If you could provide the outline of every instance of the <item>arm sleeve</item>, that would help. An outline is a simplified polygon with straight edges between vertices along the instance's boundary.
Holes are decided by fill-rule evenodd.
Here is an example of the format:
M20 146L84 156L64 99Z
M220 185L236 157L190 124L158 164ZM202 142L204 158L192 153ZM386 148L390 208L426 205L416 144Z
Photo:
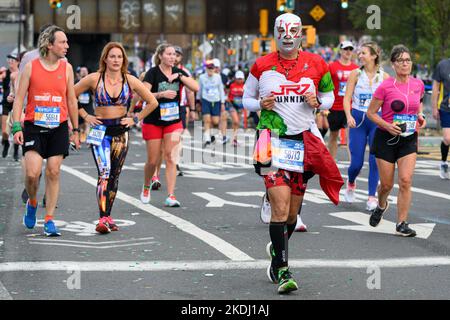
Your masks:
M318 96L322 103L320 106L319 110L326 110L330 109L333 105L335 100L334 92L332 91L328 92L319 92Z
M329 67L323 59L321 59L320 64L321 64L322 72L322 77L319 83L318 89L319 93L324 93L333 92L334 90L334 86L332 78Z
M260 110L259 87L259 82L257 78L252 74L254 73L250 73L246 81L244 86L243 105L246 109L252 112Z

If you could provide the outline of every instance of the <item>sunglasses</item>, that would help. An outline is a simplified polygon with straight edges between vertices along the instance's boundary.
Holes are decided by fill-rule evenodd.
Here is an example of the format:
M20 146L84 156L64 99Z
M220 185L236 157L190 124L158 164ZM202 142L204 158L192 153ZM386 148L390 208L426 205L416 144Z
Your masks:
M348 47L341 50L348 51L353 51L354 49L350 47Z

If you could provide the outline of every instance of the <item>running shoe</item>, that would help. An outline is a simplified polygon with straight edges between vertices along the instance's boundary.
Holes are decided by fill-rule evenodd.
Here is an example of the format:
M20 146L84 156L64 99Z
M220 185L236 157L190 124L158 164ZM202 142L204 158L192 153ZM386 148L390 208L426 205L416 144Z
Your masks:
M13 157L14 161L18 162L19 160L19 145L15 144L14 145L14 152Z
M275 252L273 248L272 242L269 242L266 246L266 253L271 261L275 256Z
M227 136L223 136L222 139L222 144L225 144L229 142L230 140L231 139Z
M35 227L37 219L36 218L37 207L38 206L34 207L29 204L29 200L27 200L26 207L26 212L23 217L23 223L28 229L32 229Z
M232 145L234 146L232 147L238 147L239 145L237 139L233 139Z
M396 229L396 234L401 236L408 237L414 237L416 236L416 232L413 229L409 228L409 224L405 221L404 221L399 224L397 224Z
M347 182L347 187L345 191L344 197L345 197L346 202L351 203L353 203L355 200L355 195L356 183L350 184L352 183Z
M440 178L443 179L449 180L450 179L450 175L448 163L441 163L440 168Z
M159 176L154 176L152 177L151 188L153 190L160 190L158 189L162 187L160 186L162 186L160 181ZM178 167L177 168L178 170Z
M289 267L283 267L278 270L278 284L279 282L278 293L281 294L286 294L296 290L298 290L298 285L294 278L292 277L292 273L290 272Z
M140 196L140 199L143 204L149 204L151 199L150 187L143 186Z
M213 134L211 137L211 143L215 143L216 138L215 137Z
M108 224L110 228L111 231L118 231L119 229L117 225L111 216L108 216L107 218Z
M278 284L278 279L277 277L278 271L275 267L270 264L267 269L266 271L267 277L268 275L269 281L270 281L275 284Z
M10 145L10 144L9 140L2 140L2 141L3 148L2 157L5 158L7 157Z
M61 236L61 234L59 230L54 223L53 220L49 220L45 223L44 224L44 234L48 237L54 237Z
M262 199L262 203L260 211L260 217L261 221L265 224L269 224L271 220L271 207L270 203L267 198L267 193L265 193Z
M366 204L366 210L368 211L372 211L376 209L378 205L378 200L377 198L373 196L369 196L368 200Z
M297 221L297 223L294 230L296 232L307 232L307 227L298 216Z
M108 217L101 217L99 220L98 224L96 226L96 232L100 233L101 234L106 234L111 232L109 221Z
M177 164L176 166L178 173L177 175L180 176L184 176L184 174L182 170L181 170L179 165Z
M379 226L378 225L383 217L383 215L387 210L389 207L389 201L386 201L386 208L382 209L381 209L378 204L375 210L374 209L370 217L369 224L373 227Z
M175 195L172 194L168 196L168 197L165 201L165 206L168 207L180 207L180 202L176 200Z

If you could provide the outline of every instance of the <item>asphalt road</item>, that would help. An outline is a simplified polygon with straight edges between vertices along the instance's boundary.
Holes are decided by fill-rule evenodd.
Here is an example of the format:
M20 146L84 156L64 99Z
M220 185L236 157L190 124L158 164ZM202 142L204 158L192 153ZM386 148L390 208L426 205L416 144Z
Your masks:
M164 176L162 190L153 192L151 205L142 205L139 200L145 159L145 147L139 133L132 133L130 150L120 179L119 192L113 210L113 216L119 224L121 230L107 235L97 235L94 230L98 215L95 194L96 170L90 151L85 147L65 160L61 175L61 191L56 215L63 237L49 239L43 236L42 223L30 232L21 223L24 208L20 196L23 187L20 165L9 158L0 161L0 299L91 299L234 300L405 299L450 299L450 181L442 181L438 175L438 161L420 158L415 172L413 198L409 222L414 225L420 236L413 238L402 238L394 235L397 187L392 194L392 204L385 220L376 229L368 226L369 213L364 209L367 193L367 162L357 182L357 202L352 204L343 202L337 207L331 204L320 190L317 176L310 181L302 215L308 227L308 233L295 233L289 244L289 259L294 276L299 282L301 289L287 296L279 296L274 285L266 278L266 268L269 262L264 249L269 240L268 227L259 220L259 209L264 187L262 181L254 172L249 159L253 144L252 133L240 133L240 148L215 144L202 155L200 141L186 139L182 165L184 176L178 178L176 194L182 208L167 208L163 206L166 193ZM345 151L341 147L338 157L338 164L345 179L348 164ZM44 185L42 181L38 199L42 198ZM43 217L45 210L40 208L37 216Z

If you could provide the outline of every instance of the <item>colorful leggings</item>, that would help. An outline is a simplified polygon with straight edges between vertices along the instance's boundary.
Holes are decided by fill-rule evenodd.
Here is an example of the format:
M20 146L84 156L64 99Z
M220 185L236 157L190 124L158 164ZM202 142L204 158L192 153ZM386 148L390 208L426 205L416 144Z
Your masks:
M101 145L98 146L92 145L92 152L97 166L98 172L97 195L100 217L110 216L112 208L116 195L118 189L119 177L123 165L128 151L129 134L126 132L116 136L105 135Z
M364 163L364 156L367 143L371 146L373 142L376 129L376 125L372 121L368 119L366 114L360 110L353 109L352 114L358 127L349 129L349 147L351 155L351 161L350 166L348 169L349 182L354 183L362 168ZM374 154L369 154L369 173L368 186L369 196L375 196L379 179L379 175L375 157Z

